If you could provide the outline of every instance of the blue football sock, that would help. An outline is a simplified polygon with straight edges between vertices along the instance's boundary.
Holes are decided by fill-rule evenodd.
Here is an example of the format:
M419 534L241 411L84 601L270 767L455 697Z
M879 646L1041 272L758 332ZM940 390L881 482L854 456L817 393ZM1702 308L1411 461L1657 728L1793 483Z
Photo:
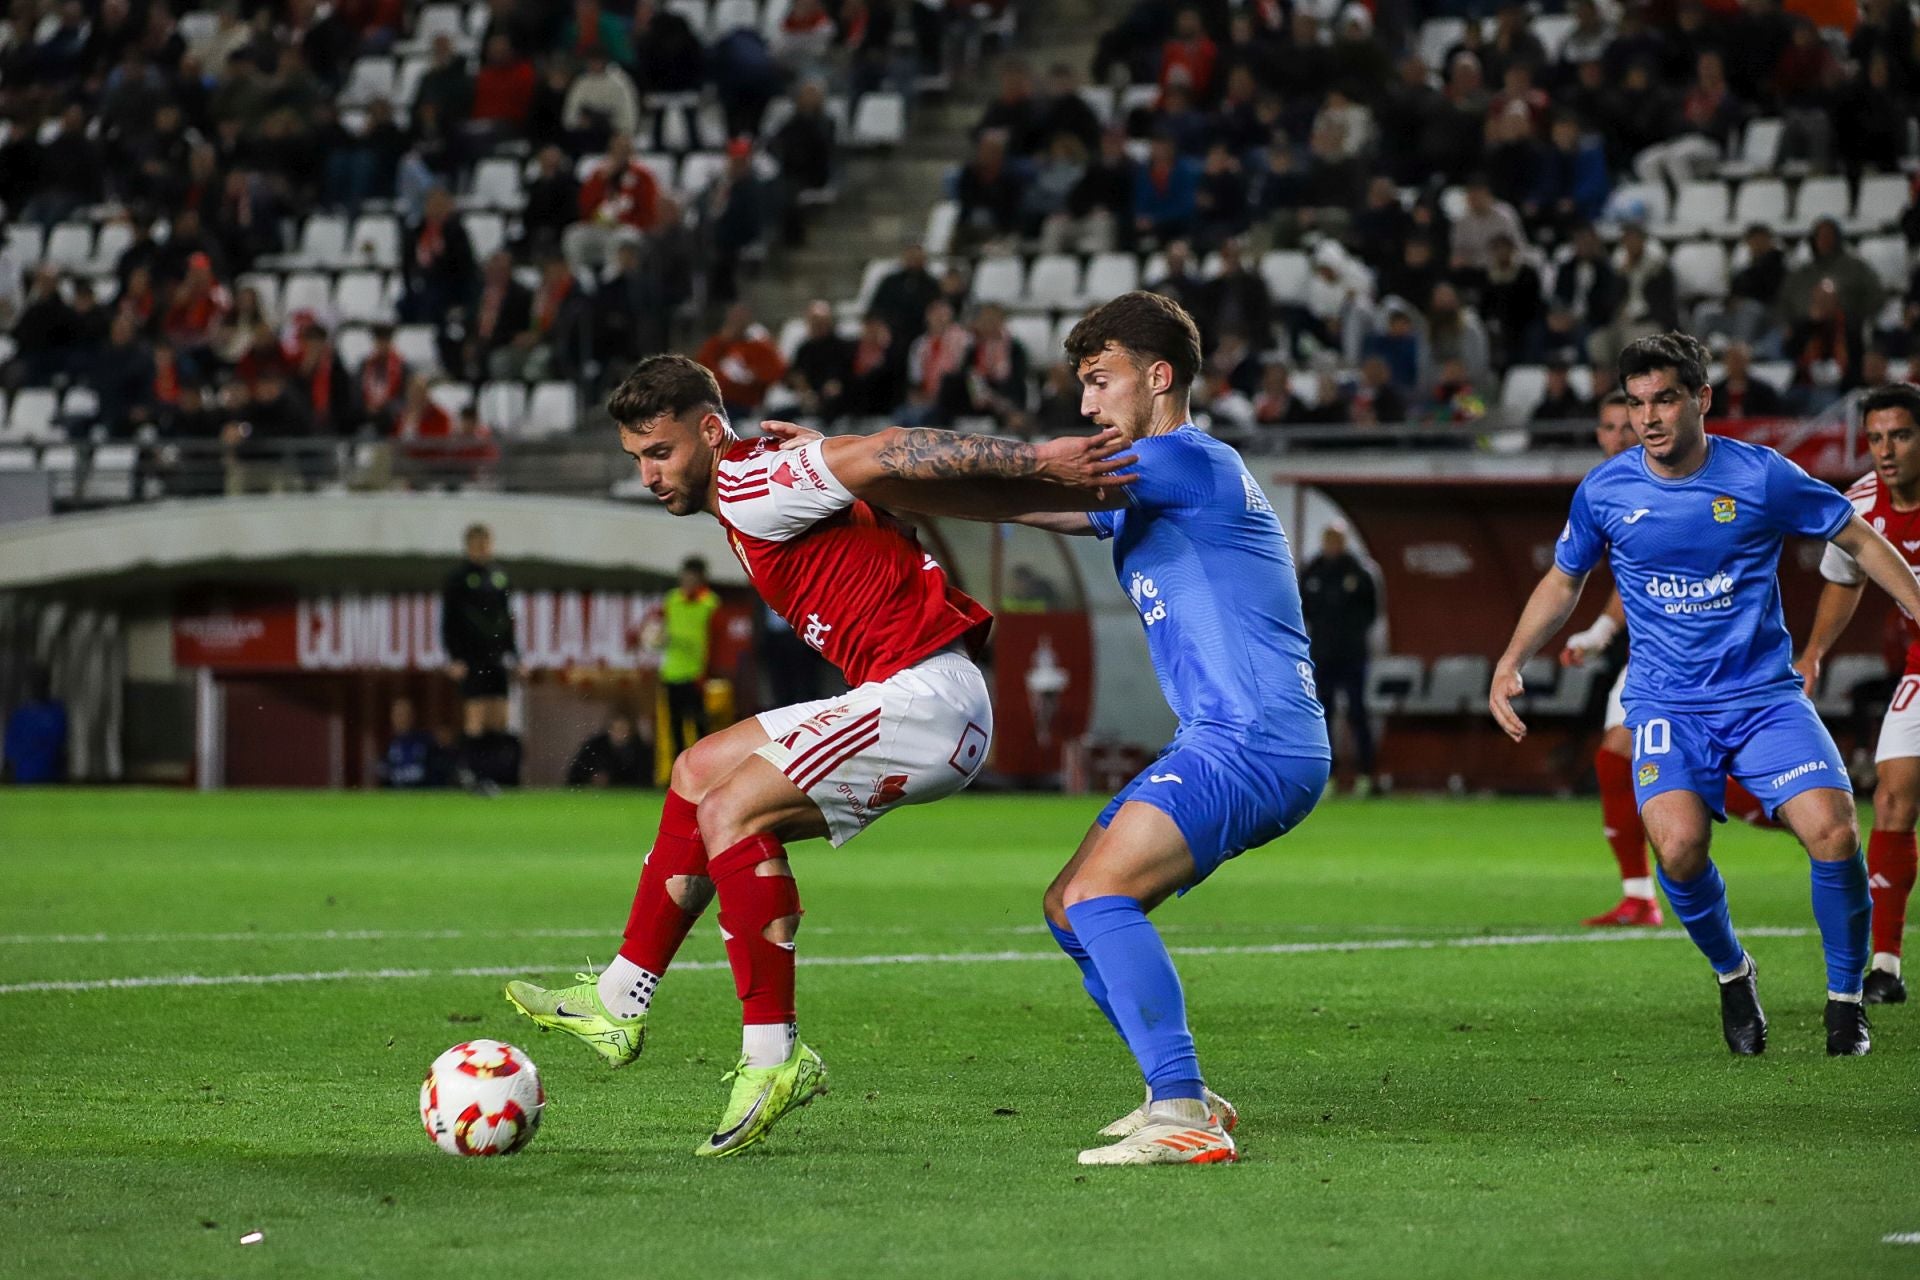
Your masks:
M1727 904L1725 883L1716 865L1709 861L1706 873L1683 883L1672 880L1662 868L1656 873L1674 912L1717 973L1729 973L1741 967L1744 951L1733 930Z
M1154 1100L1203 1098L1203 1084L1193 1040L1187 1025L1182 988L1164 944L1136 900L1116 895L1091 899L1066 907L1069 924L1105 987L1113 1019L1141 1067Z
M1820 929L1828 974L1828 990L1835 994L1848 995L1860 993L1868 957L1871 901L1865 860L1858 851L1851 859L1838 862L1811 860L1811 895L1813 912Z
M1085 990L1124 1041L1125 1034L1115 1016L1107 990L1091 958L1074 933L1058 926L1048 919L1048 927L1060 948L1074 961L1081 971Z

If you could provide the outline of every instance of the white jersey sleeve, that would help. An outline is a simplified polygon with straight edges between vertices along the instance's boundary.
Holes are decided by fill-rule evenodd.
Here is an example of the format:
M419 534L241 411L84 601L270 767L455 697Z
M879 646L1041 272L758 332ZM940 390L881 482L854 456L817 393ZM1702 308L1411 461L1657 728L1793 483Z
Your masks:
M1846 586L1861 586L1867 578L1853 557L1832 543L1826 543L1819 568L1822 577L1827 581ZM1857 514L1864 516L1872 509L1875 499L1877 477L1870 472L1846 492Z
M824 459L824 441L816 440L797 450L763 450L738 460L722 460L718 465L718 498L724 520L745 535L769 541L786 541L798 536L817 523L854 503L853 494L834 476Z

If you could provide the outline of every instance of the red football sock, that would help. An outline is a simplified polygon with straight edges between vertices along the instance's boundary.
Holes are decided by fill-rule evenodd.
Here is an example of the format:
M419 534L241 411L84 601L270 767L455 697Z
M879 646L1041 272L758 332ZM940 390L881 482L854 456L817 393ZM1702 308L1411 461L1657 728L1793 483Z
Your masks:
M791 944L784 945L768 940L764 931L774 920L802 914L797 887L792 875L758 875L760 864L787 856L781 841L769 834L757 834L745 838L710 860L710 869L721 905L719 919L746 1026L793 1022L795 1018L795 955Z
M1603 748L1596 752L1594 759L1602 807L1604 833L1612 849L1623 881L1649 876L1646 832L1639 813L1632 777L1632 764L1628 758Z
M709 875L708 860L696 819L697 807L671 789L667 794L659 829L652 849L644 863L619 955L655 975L664 974L698 917L688 913L669 895L667 884L671 877Z
M1873 951L1899 955L1908 899L1916 883L1916 838L1913 832L1898 833L1875 830L1869 836L1867 855L1872 912Z
M1723 805L1728 816L1754 826L1769 829L1778 829L1783 824L1766 816L1764 804L1733 777L1727 777Z

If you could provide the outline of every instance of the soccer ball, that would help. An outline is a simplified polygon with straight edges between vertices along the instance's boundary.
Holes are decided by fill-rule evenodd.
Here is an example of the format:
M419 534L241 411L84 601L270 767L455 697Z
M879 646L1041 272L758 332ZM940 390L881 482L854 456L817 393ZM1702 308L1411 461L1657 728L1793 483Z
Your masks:
M536 1067L524 1052L513 1046L487 1038L454 1045L433 1061L420 1088L420 1113L427 1134L445 1153L462 1156L513 1155L531 1141L539 1126L545 1098Z

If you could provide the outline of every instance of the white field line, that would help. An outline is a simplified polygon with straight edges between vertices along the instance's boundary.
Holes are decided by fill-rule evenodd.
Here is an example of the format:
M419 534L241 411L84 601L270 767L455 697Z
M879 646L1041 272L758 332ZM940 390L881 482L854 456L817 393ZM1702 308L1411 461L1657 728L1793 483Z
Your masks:
M187 974L134 976L88 980L45 980L0 984L0 995L134 989L258 985L339 981L374 981L461 977L498 977L567 969L565 963L483 967L346 969L258 974ZM1438 938L1380 938L1331 941L1223 946L1176 946L1168 949L1176 956L1267 956L1384 951L1456 949L1685 940L1685 933L1675 930L1635 930L1615 932L1547 933ZM922 953L799 957L805 967L844 968L913 965L964 965L1058 960L1058 951L1005 950L984 952ZM1797 938L1815 933L1804 927L1761 927L1744 930L1747 936ZM723 961L696 961L675 965L676 971L714 971L728 968Z

